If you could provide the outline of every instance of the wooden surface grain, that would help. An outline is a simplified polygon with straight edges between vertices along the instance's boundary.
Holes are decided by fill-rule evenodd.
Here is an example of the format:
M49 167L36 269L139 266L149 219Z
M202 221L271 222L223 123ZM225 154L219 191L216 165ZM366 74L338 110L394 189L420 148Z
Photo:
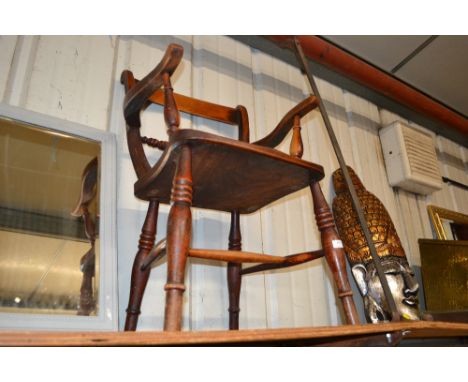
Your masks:
M416 321L414 322L401 322L395 323L314 327L246 330L234 331L156 332L143 331L139 332L44 332L22 331L0 331L0 346L195 346L226 346L239 345L243 346L262 345L270 346L277 345L318 345L338 343L345 344L354 339L358 344L366 344L359 340L375 337L380 334L384 337L387 333L402 333L403 338L441 338L468 337L468 324L462 323Z

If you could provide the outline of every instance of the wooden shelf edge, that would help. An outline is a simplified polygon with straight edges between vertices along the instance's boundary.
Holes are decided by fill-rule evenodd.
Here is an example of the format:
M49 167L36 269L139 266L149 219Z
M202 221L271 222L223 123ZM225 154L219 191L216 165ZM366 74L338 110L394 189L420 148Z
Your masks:
M383 324L349 325L338 326L268 329L254 329L235 331L157 332L148 331L126 332L72 332L18 331L0 331L0 346L191 346L195 345L204 346L216 345L221 346L229 346L234 344L247 346L255 344L274 345L283 343L320 344L346 339L363 338L378 334L395 333L402 333L404 338L468 337L468 324L462 323L418 321L412 322L387 323Z

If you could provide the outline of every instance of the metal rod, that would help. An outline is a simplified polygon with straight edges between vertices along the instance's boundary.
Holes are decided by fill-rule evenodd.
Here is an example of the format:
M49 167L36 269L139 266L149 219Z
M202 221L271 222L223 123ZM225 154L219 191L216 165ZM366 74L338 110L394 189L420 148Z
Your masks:
M143 262L140 268L141 271L145 271L152 263L159 260L166 255L166 239L163 239L156 244L154 246Z
M396 73L399 70L410 61L424 49L430 44L438 37L437 35L433 35L428 38L408 55L395 66L391 71L392 74Z
M363 231L379 278L382 285L383 291L392 315L392 321L400 321L400 316L390 289L378 255L374 244L359 200L353 183L351 179L338 142L333 129L323 102L315 82L307 64L307 62L298 38L294 38L294 45L298 60L302 65L303 71L306 75L313 91L313 95L317 97L319 104L319 108L330 139L350 193L353 207L358 217L359 222Z

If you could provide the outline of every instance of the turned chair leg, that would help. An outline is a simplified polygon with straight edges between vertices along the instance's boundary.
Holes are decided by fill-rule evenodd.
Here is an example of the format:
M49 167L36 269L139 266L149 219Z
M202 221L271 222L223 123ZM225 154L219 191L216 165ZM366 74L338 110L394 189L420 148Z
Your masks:
M327 262L332 272L338 291L338 295L342 302L347 324L359 324L359 317L354 302L351 289L346 270L345 255L340 239L335 228L334 218L321 190L320 186L318 182L314 182L310 186L312 194L315 215L318 227L321 233L321 240Z
M150 272L150 267L143 271L141 269L144 260L151 250L154 245L157 223L159 201L150 201L145 221L143 225L138 246L138 251L134 261L132 270L130 294L125 325L125 331L135 331L137 324L142 300L149 276Z
M241 283L241 264L237 263L233 263L229 262L227 266L227 274L229 297L229 330L239 330L239 314L240 310L239 306ZM231 225L229 237L229 250L234 250L241 251L241 246L240 219L239 213L235 211L231 213Z
M165 286L166 296L164 327L164 331L180 331L182 322L182 313L183 293L185 289L184 281L186 261L190 243L192 218L191 216L192 192L191 155L191 148L186 145L181 148L176 171L174 178L171 197L172 205L169 212L167 230L167 245L166 250L168 262L167 282Z

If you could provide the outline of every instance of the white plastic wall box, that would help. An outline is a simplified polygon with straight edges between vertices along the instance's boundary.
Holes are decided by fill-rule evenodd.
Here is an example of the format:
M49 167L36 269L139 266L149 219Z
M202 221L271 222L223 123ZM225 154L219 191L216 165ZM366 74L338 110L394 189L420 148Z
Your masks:
M435 148L434 136L430 133L407 125L400 121L396 121L381 129L379 132L387 173L389 184L394 187L398 187L411 192L427 195L442 188L442 178Z

